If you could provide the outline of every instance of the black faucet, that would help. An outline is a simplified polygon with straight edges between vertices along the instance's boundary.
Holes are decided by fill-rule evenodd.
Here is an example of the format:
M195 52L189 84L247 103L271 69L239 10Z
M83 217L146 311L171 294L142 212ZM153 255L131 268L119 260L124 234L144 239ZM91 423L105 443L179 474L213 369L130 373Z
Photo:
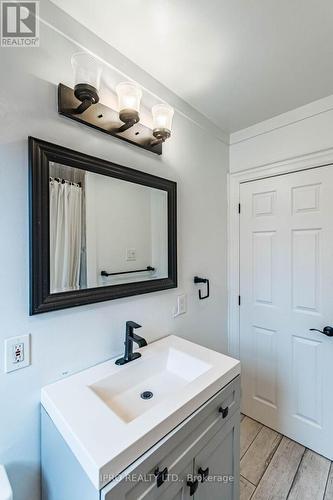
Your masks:
M141 327L142 326L132 321L127 321L126 324L125 350L124 358L117 359L115 363L118 365L122 365L141 357L141 353L133 353L133 342L137 343L139 347L143 347L147 345L147 343L145 339L135 334L134 334L133 330Z

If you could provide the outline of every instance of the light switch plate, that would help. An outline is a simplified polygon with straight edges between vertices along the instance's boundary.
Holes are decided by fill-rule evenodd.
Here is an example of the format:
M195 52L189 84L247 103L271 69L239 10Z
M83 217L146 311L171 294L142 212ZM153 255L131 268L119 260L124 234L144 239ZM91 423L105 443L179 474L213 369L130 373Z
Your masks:
M126 251L126 261L135 261L136 259L136 249L134 248L127 248Z
M185 314L187 310L187 299L186 294L182 294L182 295L177 296L177 304L175 310L174 316L176 317L182 314Z
M30 334L21 336L5 339L4 354L5 354L4 367L4 371L7 373L26 367L30 365Z

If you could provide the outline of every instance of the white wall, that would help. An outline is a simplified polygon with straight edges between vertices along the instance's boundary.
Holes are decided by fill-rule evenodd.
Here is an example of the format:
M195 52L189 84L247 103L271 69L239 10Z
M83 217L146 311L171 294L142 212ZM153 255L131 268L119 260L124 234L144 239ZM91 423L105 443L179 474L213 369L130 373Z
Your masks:
M56 84L60 81L71 82L70 55L78 49L71 40L42 23L41 28L41 44L39 49L1 49L0 124L0 263L0 359L3 360L3 339L30 332L32 336L32 366L6 375L0 370L1 409L0 414L0 463L5 463L14 487L15 500L39 500L39 409L40 387L68 374L98 363L123 351L124 322L130 318L143 325L141 334L151 341L167 333L172 332L221 351L226 351L226 176L228 157L227 147L206 129L206 124L197 120L197 115L194 111L189 119L178 111L175 116L174 137L165 145L163 157L156 156L57 115ZM154 174L178 181L179 289L29 317L28 312L29 263L28 252L28 157L27 138L30 135ZM64 28L89 43L92 50L99 50L125 66L134 78L144 78L147 87L150 80L126 60L66 18L63 18ZM192 282L195 273L211 278L211 299L199 302L196 288ZM181 290L188 294L188 313L174 320L172 313L176 297ZM167 101L190 111L166 90ZM164 89L151 80L151 87ZM41 2L42 16L45 10L46 2ZM52 14L52 22L58 20Z
M323 151L333 146L333 95L332 95L260 123L230 135L230 172L232 173L274 163L316 152Z

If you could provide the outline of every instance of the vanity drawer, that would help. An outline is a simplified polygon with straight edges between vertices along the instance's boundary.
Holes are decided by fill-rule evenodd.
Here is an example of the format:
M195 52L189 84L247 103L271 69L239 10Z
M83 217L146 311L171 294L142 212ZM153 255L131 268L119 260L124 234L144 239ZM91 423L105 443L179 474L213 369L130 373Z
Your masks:
M193 414L146 453L123 473L118 481L113 481L101 490L101 500L135 500L139 498L143 500L154 500L160 498L168 498L167 491L176 489L175 480L177 476L181 479L184 474L192 473L194 457L202 448L207 441L212 438L239 409L240 403L240 377L237 377L223 389L214 396ZM160 478L160 487L156 486L158 477Z

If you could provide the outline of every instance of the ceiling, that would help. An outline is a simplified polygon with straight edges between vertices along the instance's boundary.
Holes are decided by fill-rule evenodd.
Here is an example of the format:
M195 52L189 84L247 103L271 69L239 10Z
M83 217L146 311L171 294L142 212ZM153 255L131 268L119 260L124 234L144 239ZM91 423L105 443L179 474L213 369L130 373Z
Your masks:
M206 116L224 131L233 132L333 93L333 0L97 0L53 0L53 2L141 67Z

